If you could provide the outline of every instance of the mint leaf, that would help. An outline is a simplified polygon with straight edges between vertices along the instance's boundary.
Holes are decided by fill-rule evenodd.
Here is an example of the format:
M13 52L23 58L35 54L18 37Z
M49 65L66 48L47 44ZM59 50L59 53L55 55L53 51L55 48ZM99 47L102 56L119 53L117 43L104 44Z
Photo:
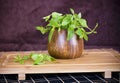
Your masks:
M52 57L47 54L41 54L35 53L31 53L31 54L23 56L18 55L14 57L14 61L20 63L21 64L25 64L25 61L29 59L32 59L33 61L34 66L35 65L44 64L47 62L55 61L55 58Z
M52 36L55 30L54 26L50 31L48 39L49 41L50 42L52 38Z
M33 53L31 57L34 61L34 65L45 64L43 63L54 61L56 59L52 57L47 54L38 54L34 53L36 54Z
M46 28L45 30L45 28L41 26L37 26L36 29L37 30L38 30L43 34L44 34L49 31L49 28Z
M80 23L82 27L88 27L87 22L85 19L79 19L79 23Z
M78 28L75 33L80 37L78 38L83 38L83 33L81 29L79 28Z
M22 57L24 61L25 60L27 60L31 57L27 55L26 55Z
M59 20L57 18L55 19L56 18L50 20L48 25L46 26L58 27L59 27Z
M46 22L49 20L51 15L49 15L42 18L45 19Z
M71 13L74 14L75 13L73 9L71 7L70 9Z
M22 60L22 57L19 55L18 55L14 57L15 60L13 61L18 62Z
M88 41L88 37L84 29L82 28L78 28L75 33L80 37L78 38L83 38L87 41Z
M88 41L88 36L85 34L83 34L83 38L87 41Z
M19 55L18 55L14 57L14 61L17 62L21 63L19 64L24 64L26 59L27 61L29 58L29 56L23 56L23 57Z
M83 38L87 41L88 41L88 37L85 30L82 28L81 29L83 33Z
M97 23L94 29L91 29L88 27L87 20L82 18L81 12L78 13L78 14L74 12L74 11L71 7L70 10L71 14L64 14L64 15L60 13L56 12L51 12L53 13L47 16L43 17L43 20L44 18L47 23L48 21L48 23L45 28L40 26L41 27L36 27L37 31L38 30L43 34L44 34L49 31L51 32L49 32L48 41L50 42L54 31L55 29L55 28L59 31L62 29L67 30L67 40L70 40L73 36L75 34L79 36L79 38L85 38L83 39L88 40L88 35L94 33L98 33L95 31L98 26L98 25ZM88 32L84 30L81 29L85 28L89 30L89 32Z
M38 56L34 61L34 65L38 65L43 62L43 56L41 57L42 56Z
M72 15L67 14L64 18L61 25L64 26L68 25L71 21Z
M20 55L18 55L14 57L15 60L18 61L16 60L21 60L21 59Z
M25 64L25 61L24 60L20 60L19 63L21 64Z
M33 53L31 56L32 59L35 60L39 57L39 54Z
M81 12L79 12L78 17L81 18L82 16Z
M52 18L56 18L62 15L62 14L57 12L53 12L52 14Z
M56 61L54 60L56 59L46 54L42 55L44 56L44 61L50 61L48 62L52 61Z
M74 27L69 27L68 30L67 36L67 40L69 40L73 37L74 33Z

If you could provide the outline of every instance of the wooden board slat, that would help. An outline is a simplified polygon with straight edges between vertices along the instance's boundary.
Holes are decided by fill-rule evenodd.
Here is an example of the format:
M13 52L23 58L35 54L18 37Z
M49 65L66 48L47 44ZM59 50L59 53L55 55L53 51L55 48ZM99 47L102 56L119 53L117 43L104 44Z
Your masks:
M120 71L120 53L112 49L87 49L89 50L84 50L83 55L82 57L74 59L58 59L55 61L50 63L39 65L33 65L32 60L26 61L27 62L23 65L14 62L14 58L12 58L18 54L19 54L23 56L31 53L31 51L23 52L1 52L0 55L0 74L19 74L20 79L21 79L25 78L25 74L32 73L67 73L84 72L105 72L105 77L111 77L111 72L113 72ZM47 53L47 51L33 51L36 53ZM109 74L107 73L108 71L109 73ZM23 78L22 76L23 74Z

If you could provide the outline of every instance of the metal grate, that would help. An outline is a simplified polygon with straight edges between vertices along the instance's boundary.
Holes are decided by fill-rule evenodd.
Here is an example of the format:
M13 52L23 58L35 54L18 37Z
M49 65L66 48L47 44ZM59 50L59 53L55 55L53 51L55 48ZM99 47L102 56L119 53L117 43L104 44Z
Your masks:
M104 77L100 74L102 73L75 73L69 74L71 73L67 74L27 74L26 76L26 80L18 80L17 74L15 75L10 75L12 74L6 75L0 74L0 83L120 83L120 72L116 72L115 74L114 72L111 79L107 79L103 78Z

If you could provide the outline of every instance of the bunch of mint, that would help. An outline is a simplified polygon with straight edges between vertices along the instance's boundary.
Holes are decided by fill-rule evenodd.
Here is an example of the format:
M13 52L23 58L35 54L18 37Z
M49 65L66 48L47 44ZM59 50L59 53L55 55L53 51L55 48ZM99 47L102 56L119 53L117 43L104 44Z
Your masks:
M44 64L47 62L51 62L56 60L56 59L47 54L31 53L32 54L23 56L18 55L14 57L14 61L20 63L21 64L25 64L25 61L29 59L32 59L33 61L34 66L35 65Z

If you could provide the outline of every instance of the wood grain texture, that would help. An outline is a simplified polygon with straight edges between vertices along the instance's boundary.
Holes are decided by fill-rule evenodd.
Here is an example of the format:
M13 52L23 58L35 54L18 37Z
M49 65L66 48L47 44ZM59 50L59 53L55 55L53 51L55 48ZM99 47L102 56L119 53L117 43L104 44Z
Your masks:
M32 52L39 53L49 53L46 51L35 51L19 52L1 52L0 55L0 74L20 74L20 79L26 78L25 77L25 75L21 76L22 74L37 73L69 73L86 72L114 72L119 71L120 73L120 53L117 52L117 51L110 49L90 49L88 50L84 50L83 54L84 56L79 57L81 58L71 59L57 59L56 61L48 63L41 65L33 65L32 61L31 60L27 61L26 62L24 65L18 64L20 63L15 63L13 57L17 55L18 53L22 55L23 56ZM105 77L111 77L109 73L109 76L108 73L105 73Z
M66 59L77 58L81 56L83 51L84 45L83 39L79 39L77 35L76 37L75 33L72 38L69 40L67 40L67 32L64 30L60 30L62 31L55 30L54 32L51 40L48 44L48 51L50 55L56 58L62 59Z

